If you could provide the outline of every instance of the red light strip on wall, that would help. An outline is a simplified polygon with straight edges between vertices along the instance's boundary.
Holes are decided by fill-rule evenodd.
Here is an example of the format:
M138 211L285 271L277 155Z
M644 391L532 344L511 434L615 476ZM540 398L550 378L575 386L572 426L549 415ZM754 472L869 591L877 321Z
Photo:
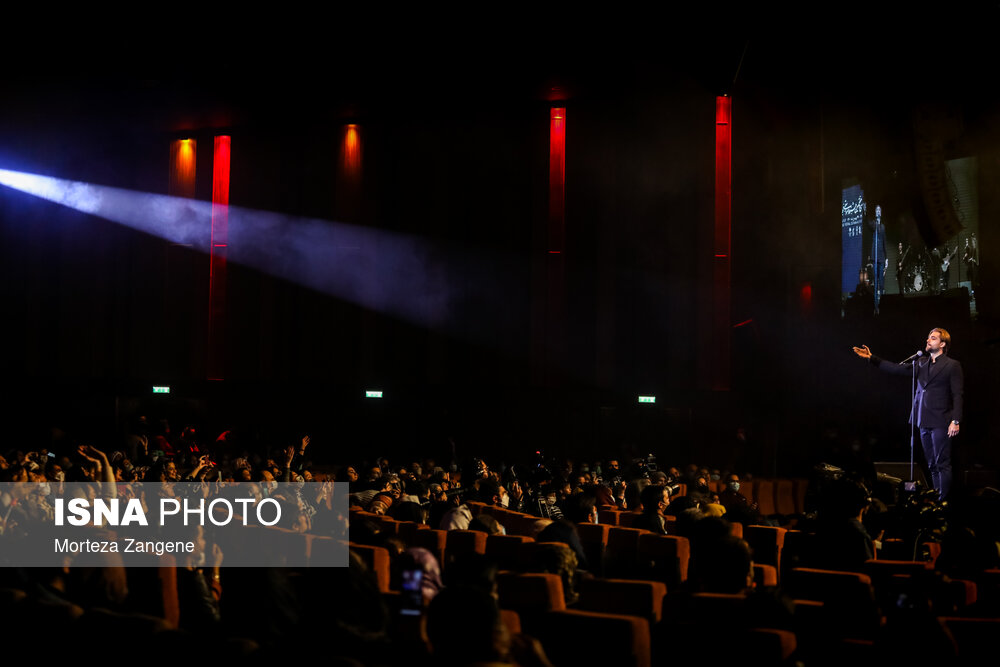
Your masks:
M565 152L566 108L551 108L550 114L549 222L548 235L548 246L550 254L559 254L564 250L565 234Z
M215 136L214 145L210 258L210 276L209 295L207 379L212 380L224 380L225 356L226 268L231 151L231 137L225 135Z
M712 301L713 313L712 336L713 357L712 388L717 391L728 391L731 384L730 340L731 298L731 143L731 98L719 95L716 99L715 128L715 201L713 247L714 252L713 267L713 296Z

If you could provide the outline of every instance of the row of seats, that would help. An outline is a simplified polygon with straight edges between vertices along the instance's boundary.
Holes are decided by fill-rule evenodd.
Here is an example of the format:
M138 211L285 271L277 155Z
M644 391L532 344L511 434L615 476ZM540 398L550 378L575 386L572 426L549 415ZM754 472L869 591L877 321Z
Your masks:
M596 524L580 524L578 532L591 570L598 574L635 573L638 566L645 575L654 571L668 583L675 585L686 578L690 551L689 541L684 537L657 535L645 530ZM445 568L448 559L466 553L488 554L496 559L502 568L519 569L530 560L534 542L534 537L519 534L489 535L481 531L461 530L442 531L411 522L400 522L355 511L357 517L375 521L410 546L427 548Z
M661 582L650 581L589 579L579 582L579 600L571 609L565 606L561 577L551 574L503 572L497 577L500 606L518 614L518 627L542 640L546 650L558 655L555 664L578 664L583 657L615 659L615 654L601 653L613 645L619 652L616 662L643 664L648 650L655 654L659 632L661 650L671 650L705 639L721 636L738 648L741 655L753 655L755 664L783 664L796 650L820 664L834 656L872 657L873 646L885 637L886 619L876 602L872 578L865 574L797 568L792 571L787 591L792 598L792 629L754 628L753 601L748 595L703 593L670 596ZM958 656L979 657L994 639L989 635L1000 629L1000 619L957 616L938 617L938 621L953 636ZM651 632L652 650L647 647L647 631Z
M690 544L685 537L655 535L645 530L600 524L580 524L578 531L593 574L614 578L643 578L663 581L671 590L686 579L690 556ZM445 568L448 557L470 552L489 555L497 561L501 569L523 571L532 558L533 538L523 535L490 535L477 531L441 531L408 522L396 522L386 517L377 517L378 521L398 535L409 545L427 547ZM732 531L748 541L754 553L754 577L759 585L785 584L784 579L790 569L807 570L816 568L800 567L800 554L810 547L811 534L779 527L735 524ZM908 585L907 579L918 583L933 569L933 562L896 559L876 559L864 564L863 574L869 577L886 602ZM951 580L945 596L956 609L969 608L981 599L980 590L986 588L986 598L1000 596L1000 586L988 571L982 581ZM380 570L388 560L387 552L384 558L366 557L366 562ZM483 506L476 509L496 515L513 514L507 510ZM381 582L388 581L387 569L378 575Z
M759 512L766 517L790 517L804 514L809 483L807 478L756 478L741 481L739 491L749 502L757 504ZM721 480L711 480L708 486L711 492L720 493L726 489L726 482ZM674 495L679 496L686 496L689 490L688 485L682 483ZM484 503L468 503L474 505L484 506Z
M782 664L797 650L814 652L837 642L842 652L851 646L859 657L872 648L874 633L865 638L864 625L835 600L795 600L795 614L800 620L793 631L762 628L739 630L734 618L745 617L748 597L740 595L701 594L670 598L660 582L596 580L580 585L580 603L570 610L564 605L560 579L557 575L504 573L498 579L503 621L513 633L524 631L539 637L555 665L579 664L586 657L632 665L649 665L656 646L656 622L663 618L711 619L709 625L744 655L753 655L755 664ZM250 657L258 648L254 640L195 635L175 630L162 618L137 613L125 614L99 609L86 610L71 604L41 602L16 589L0 589L0 615L6 619L5 631L30 646L46 646L46 655L51 659L79 657L82 644L76 638L114 637L114 650L141 656L153 651L159 657L178 657L195 654L210 659ZM994 644L1000 620L946 615L939 620L953 637L961 656L980 657ZM635 613L619 613L627 599L632 606L626 609ZM858 584L865 584L865 575L852 575ZM828 579L836 575L827 572L817 574ZM831 589L844 590L844 580Z
M751 503L756 503L761 514L767 517L773 516L790 517L804 514L809 483L807 478L756 478L748 480L741 480L739 492ZM707 484L710 492L720 494L726 489L727 482L723 480L712 480ZM689 489L688 485L682 483L674 495L679 496L687 495Z
M667 594L665 584L655 581L596 579L584 579L580 581L578 602L571 608L566 607L561 577L555 574L502 572L498 575L497 588L500 608L517 613L519 627L542 642L548 656L555 665L614 664L645 666L652 663L657 642L653 631L665 628L660 623ZM768 628L734 628L727 635L727 639L753 651L755 665L783 665L796 650L796 637L791 631Z
M905 575L895 575L880 582L879 575L808 568L794 568L782 588L788 597L807 607L805 614L816 615L817 605L822 605L837 623L848 623L843 636L865 637L875 632L885 621L882 610L888 608L879 602L877 592L890 591L894 594L907 590L908 581ZM655 623L665 616L670 602L687 599L687 596L670 595L664 582L654 580L585 578L578 583L579 599L573 608L636 615ZM565 609L562 582L557 575L503 571L498 578L502 606L519 611L529 610L554 611ZM959 594L958 601L963 604L975 602L974 591L965 582L955 588ZM705 594L695 599L721 600L742 599L746 596L727 596L720 594ZM716 618L721 610L715 608Z
M808 480L803 478L777 478L773 479L763 478L757 478L750 480L741 481L739 492L751 502L757 504L758 510L765 517L777 516L786 517L804 514L808 487ZM718 481L709 484L716 484L715 492L721 492L725 487L725 482Z
M390 517L352 510L352 516L374 521L409 545L428 548L444 567L447 553L454 555L469 552L488 553L499 561L502 567L517 569L517 564L524 561L522 552L530 553L529 548L522 545L531 540L536 517L478 503L468 503L474 514L482 512L492 515L507 529L507 536L489 536L479 531L437 530L423 524L396 521ZM672 535L656 536L645 530L607 523L577 525L577 530L592 571L597 574L614 576L646 567L653 561L670 584L686 579L690 547L686 538ZM815 534L776 526L748 525L732 522L731 533L746 540L753 551L755 563L774 567L779 581L786 567L809 565L806 556L814 548ZM621 512L622 523L628 523L638 514ZM933 566L933 561L919 563L914 567L927 568Z

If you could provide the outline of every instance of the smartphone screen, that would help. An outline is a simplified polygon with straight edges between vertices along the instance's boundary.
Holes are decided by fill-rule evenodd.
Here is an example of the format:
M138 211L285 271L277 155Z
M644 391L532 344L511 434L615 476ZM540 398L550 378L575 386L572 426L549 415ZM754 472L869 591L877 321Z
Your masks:
M420 615L423 611L422 570L416 569L407 569L402 572L401 590L400 614L405 615Z

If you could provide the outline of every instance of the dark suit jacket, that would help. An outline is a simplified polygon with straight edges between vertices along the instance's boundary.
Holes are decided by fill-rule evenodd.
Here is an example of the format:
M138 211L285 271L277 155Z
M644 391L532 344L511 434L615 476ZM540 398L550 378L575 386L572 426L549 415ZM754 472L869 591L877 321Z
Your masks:
M938 428L947 427L952 420L961 421L963 408L963 373L960 363L942 353L933 364L929 355L919 359L917 367L917 385L909 422L921 428ZM911 365L898 365L872 356L871 360L881 370L899 375L911 376Z
M666 535L668 533L665 527L665 521L658 515L644 512L633 520L631 527L651 531L655 534Z

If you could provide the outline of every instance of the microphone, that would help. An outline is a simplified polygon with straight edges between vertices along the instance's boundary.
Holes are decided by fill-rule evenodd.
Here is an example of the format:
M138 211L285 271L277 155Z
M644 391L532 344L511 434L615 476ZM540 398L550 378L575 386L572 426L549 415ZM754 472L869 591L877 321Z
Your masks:
M904 365L916 360L924 355L924 351L918 351L906 359L900 362L899 361L899 365Z

